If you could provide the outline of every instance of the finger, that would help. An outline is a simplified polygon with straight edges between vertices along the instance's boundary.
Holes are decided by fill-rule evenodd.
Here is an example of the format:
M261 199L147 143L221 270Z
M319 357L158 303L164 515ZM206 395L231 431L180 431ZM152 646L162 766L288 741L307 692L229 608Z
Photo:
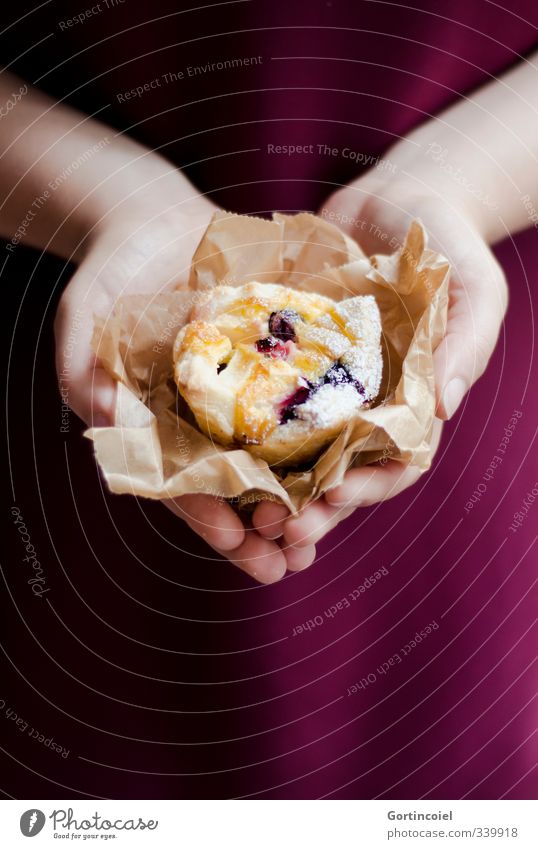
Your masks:
M80 300L64 295L60 302L55 321L56 351L56 362L59 388L63 403L67 404L88 426L106 426L112 424L114 420L116 399L116 385L110 376L99 364L92 349L91 342L93 331L93 315L86 308L80 309Z
M82 380L90 386L90 391L85 393L74 390L73 397L73 408L78 416L91 427L103 427L110 426L114 423L117 391L115 383L108 373L100 366L91 364Z
M467 391L483 373L495 347L507 305L507 289L504 276L494 257L486 246L478 241L470 257L459 263L456 272L459 278L453 287L449 305L447 335L434 353L434 366L438 405L436 413L440 418L447 419L454 415Z
M397 495L409 486L416 482L421 472L414 467L405 466L395 461L389 461L383 466L371 466L353 469L347 472L342 484L325 493L325 501L333 507L360 507L369 506L378 502L387 500Z
M284 540L287 545L298 547L310 547L320 540L342 520L349 514L343 511L342 506L333 506L322 500L318 500L307 507L297 516L291 517L284 524Z
M252 517L252 522L259 534L267 539L275 539L282 536L285 520L289 515L289 511L284 505L269 501L263 501L255 507Z
M344 507L348 512L344 514L344 518L357 507L370 505L393 497L416 482L421 473L416 467L410 467L389 459L387 462L349 470L346 474L342 484L324 493L326 502L333 506ZM430 440L432 457L436 452L442 436L443 424L439 419L434 419Z
M214 546L217 551L225 556L232 563L245 572L257 581L264 584L271 584L281 579L286 573L286 557L277 543L260 537L257 531L248 529L245 533L244 540L240 546L232 551L225 551Z
M162 501L169 509L185 521L194 532L220 551L225 552L238 549L245 540L245 529L240 519L230 505L223 501L204 494L192 494Z
M297 548L293 548L281 542L283 552L285 556L288 571L295 572L302 571L311 565L315 561L316 555L316 549L314 545L308 545Z

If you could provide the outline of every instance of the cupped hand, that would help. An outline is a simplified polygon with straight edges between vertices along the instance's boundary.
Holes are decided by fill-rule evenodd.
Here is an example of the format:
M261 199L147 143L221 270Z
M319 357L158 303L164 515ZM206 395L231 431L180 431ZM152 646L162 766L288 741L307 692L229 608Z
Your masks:
M419 191L410 181L380 182L375 175L364 177L331 196L320 212L354 237L367 253L386 252L401 244L412 218L421 218L430 236L430 245L448 256L453 268L450 284L448 334L434 355L439 418L449 418L456 410L465 393L484 370L493 349L506 307L506 286L502 272L480 232L480 228L451 184ZM107 314L122 294L156 292L185 285L193 252L215 208L201 197L174 205L164 191L161 203L138 204L127 214L109 216L96 229L78 269L61 298L55 323L59 380L63 398L88 425L101 426L112 422L115 402L115 385L96 360L90 345L94 313ZM208 495L191 495L165 501L166 506L179 516L214 549L261 583L276 582L288 571L301 571L315 560L315 544L358 507L370 505L397 495L417 480L419 472L392 461L349 471L342 484L292 518L285 507L265 501L254 510L252 521L242 520L229 504ZM63 354L69 344L71 353L69 374L62 372ZM440 440L441 423L437 420L433 437L435 448Z
M375 171L334 193L320 210L320 214L339 226L356 240L368 254L389 253L402 244L411 221L415 218L421 219L429 235L429 246L445 255L451 263L447 333L434 355L437 409L432 448L437 449L441 433L441 420L450 418L457 410L467 392L484 371L495 346L507 305L507 288L504 274L483 236L480 217L464 190L448 178L421 180L420 176L391 179L380 177ZM390 461L348 471L342 484L326 493L324 497L307 507L297 517L291 517L285 508L268 502L259 506L254 513L253 522L260 535L272 538L281 537L281 543L297 550L314 545L357 508L389 499L415 483L420 474L416 469Z
M94 234L83 252L79 267L61 297L55 321L58 378L62 398L88 426L106 426L113 422L115 407L115 384L96 359L91 347L94 314L109 315L117 299L125 294L159 292L186 284L193 253L216 207L201 197L175 204L173 178L169 190L160 181L158 202L153 195L144 202L139 198L126 214L123 204L119 213L107 215L95 228ZM280 579L286 571L304 568L315 558L314 546L304 546L299 550L289 549L259 534L250 522L243 521L230 505L224 501L205 494L194 494L164 501L165 505L183 520L215 550L261 583L270 583ZM69 351L69 370L64 367L65 351Z

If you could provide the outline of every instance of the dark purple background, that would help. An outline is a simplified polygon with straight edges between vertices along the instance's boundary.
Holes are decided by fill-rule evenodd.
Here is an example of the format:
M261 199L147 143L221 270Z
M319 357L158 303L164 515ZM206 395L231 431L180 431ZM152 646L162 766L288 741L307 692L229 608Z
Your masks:
M43 600L31 597L22 545L6 508L8 556L3 560L1 698L31 725L71 751L66 759L23 734L0 712L2 791L14 797L213 798L244 796L307 798L329 795L342 798L532 798L536 796L536 604L534 539L538 506L533 507L515 534L508 527L538 478L534 440L536 416L533 316L529 290L535 286L538 252L535 229L501 245L497 253L509 277L512 303L490 368L446 430L435 466L416 486L389 503L359 512L323 541L315 566L272 587L260 587L213 554L161 505L106 494L75 416L68 435L60 433L60 402L55 388L52 329L54 307L70 273L59 260L19 247L3 268L3 290L10 306L9 447L14 497L5 474L7 497L20 508L51 588ZM450 22L446 3L420 2L416 10L379 2L244 3L180 14L137 28L139 22L180 10L175 3L122 4L63 32L57 24L87 6L57 1L13 27L4 39L4 62L53 32L14 67L27 78L90 113L108 104L99 117L161 149L222 205L242 212L317 208L334 187L358 173L351 160L313 156L287 158L267 155L266 144L325 143L374 155L456 97L509 66L535 44L538 16L534 2L514 2L510 12L483 0L450 3ZM262 55L261 65L179 81L121 105L114 95L177 68L235 57ZM321 614L383 565L390 572L357 601L315 630L292 637L293 627ZM346 696L348 687L374 670L434 619L440 627L397 666L356 695ZM464 508L486 471L515 408L522 413L503 462L470 514ZM282 60L282 56L329 58Z

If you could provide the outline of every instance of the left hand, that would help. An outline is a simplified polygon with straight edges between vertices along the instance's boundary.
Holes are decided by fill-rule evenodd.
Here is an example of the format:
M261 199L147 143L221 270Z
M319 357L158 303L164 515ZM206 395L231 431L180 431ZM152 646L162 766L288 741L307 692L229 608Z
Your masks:
M200 197L193 198L189 203L177 204L179 178L173 172L167 182L160 180L156 199L152 194L142 203L131 204L118 215L110 215L97 229L60 301L55 321L58 375L63 400L90 426L107 426L114 420L116 393L115 383L96 359L91 346L94 313L109 314L118 298L126 294L158 292L186 285L190 265L195 248L216 207ZM261 583L271 583L282 578L286 571L303 568L314 560L314 546L283 550L278 543L263 537L225 501L205 494L193 494L163 500L164 505L183 521L221 555ZM70 351L68 372L64 367L66 349Z

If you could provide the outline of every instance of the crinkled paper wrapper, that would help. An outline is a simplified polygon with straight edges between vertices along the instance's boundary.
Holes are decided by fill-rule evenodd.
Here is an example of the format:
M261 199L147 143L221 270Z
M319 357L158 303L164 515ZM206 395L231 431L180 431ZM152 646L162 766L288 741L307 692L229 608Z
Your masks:
M412 222L403 246L393 254L367 257L354 242L328 221L306 213L290 216L275 214L272 221L217 212L202 239L193 259L188 289L123 297L118 301L113 315L95 319L93 346L101 362L118 384L114 427L92 428L85 434L93 440L99 464L111 490L162 500L190 493L204 493L231 500L244 508L264 498L280 501L294 512L341 482L346 469L390 458L426 471L430 464L435 402L432 353L445 334L449 267L446 259L426 248L426 234L420 222ZM254 279L317 292L337 300L358 295L375 295L382 317L384 366L382 391L377 405L359 413L308 470L275 470L243 449L223 448L201 433L172 381L172 349L177 332L186 322L200 292L221 284L239 286Z

